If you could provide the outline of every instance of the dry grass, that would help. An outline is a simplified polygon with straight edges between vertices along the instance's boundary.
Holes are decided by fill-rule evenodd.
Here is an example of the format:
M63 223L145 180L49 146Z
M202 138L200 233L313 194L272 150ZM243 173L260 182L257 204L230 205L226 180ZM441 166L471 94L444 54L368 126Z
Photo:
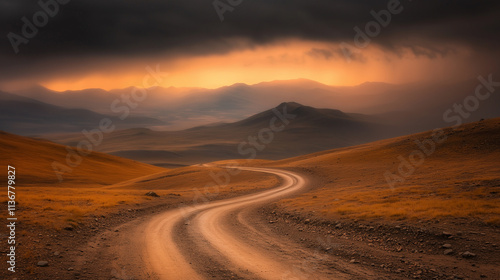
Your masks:
M141 177L121 183L104 187L79 188L71 187L67 188L59 187L24 187L18 191L18 195L16 200L19 205L17 215L21 221L46 227L60 229L67 225L76 225L90 215L103 215L121 208L133 208L145 206L152 202L160 202L170 204L177 204L181 202L191 203L195 200L200 203L204 199L213 200L255 190L269 188L277 185L279 181L273 175L256 176L251 172L242 172L235 176L230 176L229 184L217 185L210 176L211 172L215 173L226 172L221 168L187 167L152 175ZM145 195L145 193L152 190L162 197L154 198Z
M166 169L134 161L100 153L94 152L84 158L78 166L74 167L68 166L66 161L68 152L65 147L48 141L38 140L0 132L0 161L4 166L11 165L15 167L17 176L16 183L20 186L41 186L64 187L99 186L113 184L121 181L163 171ZM60 182L52 166L53 162L59 162L72 170L64 174L62 183ZM5 176L0 176L1 180L6 180Z
M65 181L59 182L51 166L53 161L65 162L68 151L63 146L48 142L4 133L0 133L0 159L3 164L16 166L16 190L17 216L25 223L31 223L46 227L61 228L69 224L77 224L91 214L100 215L125 207L140 207L153 201L176 204L182 201L189 203L198 198L213 200L224 196L237 194L263 188L268 188L278 184L278 180L273 175L257 176L251 172L242 172L234 176L223 168L194 166L170 170L100 153L93 153L84 159L81 164L65 177ZM159 199L144 195L152 190L161 195ZM7 198L2 196L0 203L5 204ZM3 181L7 176L1 176Z
M430 137L430 133L425 133L391 139L350 148L339 149L271 163L264 164L269 166L302 168L323 179L324 185L298 197L281 201L280 205L290 211L302 211L329 218L370 219L374 218L393 219L417 219L421 220L441 218L467 218L500 225L500 118L467 125L456 131L447 128L448 140L438 145L436 151L403 182L396 184L393 189L387 184L384 174L388 170L395 174L399 164L398 155L406 157L417 148L414 139L422 140Z

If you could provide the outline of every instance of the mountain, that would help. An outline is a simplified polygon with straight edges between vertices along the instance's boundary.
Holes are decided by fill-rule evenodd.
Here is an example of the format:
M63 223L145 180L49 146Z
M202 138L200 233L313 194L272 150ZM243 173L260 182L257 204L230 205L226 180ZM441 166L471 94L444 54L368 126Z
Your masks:
M16 185L23 186L49 187L60 186L71 187L78 186L82 186L86 187L108 185L149 174L165 171L165 169L149 165L135 161L97 152L93 152L86 156L81 157L81 155L77 149L67 147L44 140L30 138L7 133L0 131L0 162L13 166L17 170L19 175L16 181ZM62 176L62 181L60 181L55 169L65 171L58 174ZM70 164L68 164L68 158L70 158Z
M101 120L106 119L110 119L117 128L122 128L143 126L160 125L165 123L152 118L132 116L122 120L117 117L108 115L101 114L85 109L70 109L48 104L29 98L0 92L0 130L23 135L33 135L50 133L71 132L76 132L85 129L91 129L99 127Z
M395 135L394 128L381 123L377 123L375 119L361 114L348 114L338 110L328 109L319 109L307 106L294 102L285 102L276 107L236 122L215 124L178 131L154 131L146 128L122 130L107 134L102 144L96 148L100 151L157 165L166 166L188 165L225 159L256 157L266 159L278 159L293 156L334 148L350 146L388 137ZM68 145L75 145L84 138L81 134L52 135L48 139Z

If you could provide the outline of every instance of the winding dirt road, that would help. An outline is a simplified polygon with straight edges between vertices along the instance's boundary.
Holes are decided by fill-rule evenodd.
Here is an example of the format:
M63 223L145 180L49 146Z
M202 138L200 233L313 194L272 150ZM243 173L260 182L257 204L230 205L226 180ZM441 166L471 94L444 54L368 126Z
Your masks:
M306 180L299 175L288 171L259 168L239 168L243 170L275 174L282 179L282 184L278 187L253 194L186 207L164 212L144 221L132 223L121 230L123 236L114 247L120 252L114 264L123 279L148 279L170 279L174 280L189 279L302 279L370 279L373 275L368 271L361 270L321 252L317 249L308 249L282 236L277 236L268 229L268 223L257 218L256 210L261 206L301 191L306 185Z

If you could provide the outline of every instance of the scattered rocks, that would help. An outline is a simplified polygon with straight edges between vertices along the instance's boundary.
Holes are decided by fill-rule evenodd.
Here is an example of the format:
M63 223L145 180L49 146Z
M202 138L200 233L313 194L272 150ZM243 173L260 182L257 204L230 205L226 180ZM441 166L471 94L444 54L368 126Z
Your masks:
M158 194L152 191L149 192L144 195L148 196L155 197L160 197Z
M48 262L46 261L39 261L37 264L37 266L42 267L47 267L48 266Z

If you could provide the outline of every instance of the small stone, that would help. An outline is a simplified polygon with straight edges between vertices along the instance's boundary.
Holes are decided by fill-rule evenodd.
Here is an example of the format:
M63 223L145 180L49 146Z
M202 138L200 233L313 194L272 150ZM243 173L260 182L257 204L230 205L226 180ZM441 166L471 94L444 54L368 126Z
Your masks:
M342 228L342 224L341 223L337 223L339 224L336 224L335 228L339 229Z
M462 252L462 257L465 258L473 258L477 255L468 251L467 251L463 253Z
M452 236L452 234L448 232L442 232L442 235L446 237L448 237Z
M42 267L47 267L48 266L48 262L46 261L39 261L37 264L37 266Z
M149 192L144 195L148 196L155 197L161 197L159 195L152 191Z
M73 226L69 225L67 226L66 227L65 225L64 230L71 231L74 229Z
M308 224L312 221L310 219L306 219L304 222L304 224Z
M75 269L73 267L69 267L68 270L69 271L73 271Z
M450 244L445 244L441 247L447 249L451 249L452 247L452 245Z
M59 256L60 254L59 250L58 252L57 250L55 253L54 251L54 256Z
M444 251L444 255L449 255L453 254L453 250L452 249L448 249Z

